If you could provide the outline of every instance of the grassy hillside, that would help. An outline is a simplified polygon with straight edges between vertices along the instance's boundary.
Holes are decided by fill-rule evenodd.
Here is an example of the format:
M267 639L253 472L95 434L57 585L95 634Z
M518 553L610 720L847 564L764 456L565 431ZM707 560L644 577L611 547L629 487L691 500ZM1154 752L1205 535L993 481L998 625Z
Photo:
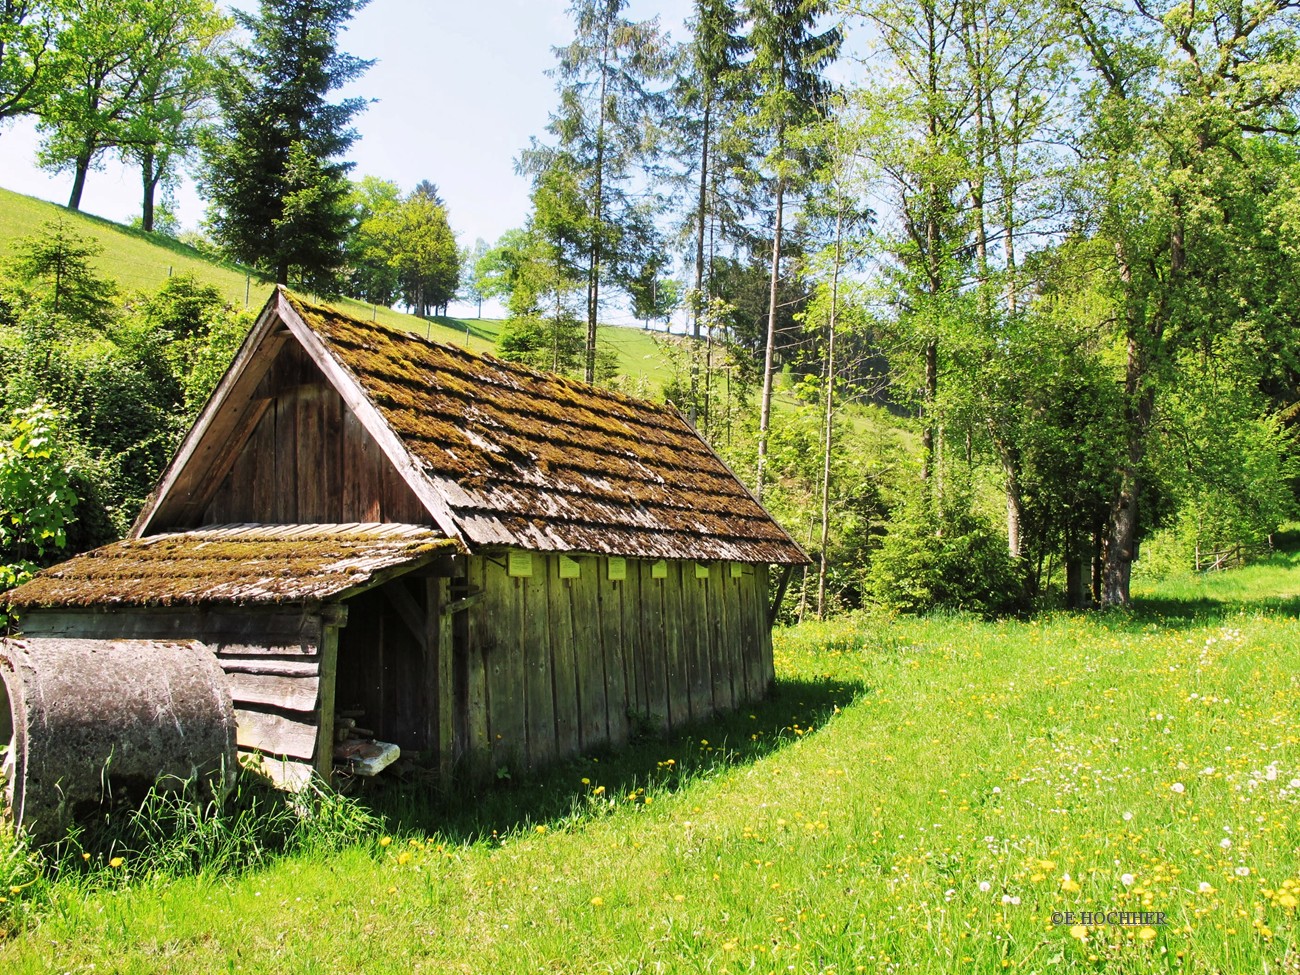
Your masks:
M103 248L96 262L102 274L116 281L124 291L155 290L172 274L188 274L215 287L237 307L261 308L273 287L247 268L214 262L196 250L163 235L147 233L0 188L0 262L10 258L19 239L39 231L46 222L63 220ZM386 308L345 299L334 303L359 317L418 332L434 340L466 346L476 351L493 351L501 324L500 320L444 318L425 320ZM623 372L633 388L657 396L669 374L653 334L630 328L601 327L599 340L617 351Z
M166 880L148 856L118 850L122 862L10 895L29 901L35 920L0 946L3 971L192 972L797 972L1253 972L1294 970L1300 873L1300 683L1299 565L1293 556L1256 568L1152 590L1133 613L1058 614L1029 622L857 618L777 633L777 690L769 702L669 741L647 740L620 756L590 755L541 780L507 783L481 797L440 805L419 799L419 789L378 799L389 820L340 852L307 852L237 877ZM1147 913L1133 924L1081 921L1083 911Z

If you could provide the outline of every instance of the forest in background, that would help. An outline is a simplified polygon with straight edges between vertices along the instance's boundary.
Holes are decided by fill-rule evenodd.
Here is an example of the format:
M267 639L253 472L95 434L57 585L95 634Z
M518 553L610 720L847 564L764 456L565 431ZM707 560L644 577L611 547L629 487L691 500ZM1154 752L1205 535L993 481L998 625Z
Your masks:
M684 321L691 340L665 344L674 379L663 388L819 562L787 598L797 616L873 604L917 612L938 607L998 615L1045 604L1126 605L1133 563L1208 566L1250 557L1295 510L1297 259L1300 249L1297 4L984 0L831 3L806 0L698 0L683 40L627 16L623 0L576 0L573 43L556 50L556 112L516 163L533 181L532 214L501 240L459 250L436 185L402 188L349 172L350 122L363 105L329 94L364 75L366 63L336 50L337 33L361 3L268 0L233 26L207 1L93 0L74 18L54 0L5 6L0 74L0 118L34 112L46 137L41 163L78 173L71 207L97 154L116 153L141 163L143 227L156 225L151 193L192 163L212 207L202 245L297 286L430 313L452 297L499 297L509 308L500 354L602 383L621 381L595 339L602 311L623 300L645 321ZM51 230L7 270L2 309L7 457L0 470L11 560L47 561L63 540L58 499L79 504L69 549L124 529L240 329L237 316L194 281L121 304L87 274L75 301L60 262L80 246ZM90 29L95 22L151 25L141 33Z

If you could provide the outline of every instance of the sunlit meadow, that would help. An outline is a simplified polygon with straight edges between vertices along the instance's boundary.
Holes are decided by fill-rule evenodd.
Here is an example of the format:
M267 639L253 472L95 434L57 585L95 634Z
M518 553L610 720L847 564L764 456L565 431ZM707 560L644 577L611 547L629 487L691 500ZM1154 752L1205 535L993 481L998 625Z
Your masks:
M344 852L304 852L240 874L166 880L142 853L10 894L31 908L0 948L3 971L496 972L1018 972L1087 971L1296 972L1300 847L1300 570L1283 561L1245 574L1148 590L1136 613L1048 615L1028 622L854 618L777 634L778 691L771 703L671 741L647 740L620 756L589 756L542 780L510 782L463 804L435 806L387 793L374 798L387 823ZM1084 912L1147 912L1149 924L1082 924Z

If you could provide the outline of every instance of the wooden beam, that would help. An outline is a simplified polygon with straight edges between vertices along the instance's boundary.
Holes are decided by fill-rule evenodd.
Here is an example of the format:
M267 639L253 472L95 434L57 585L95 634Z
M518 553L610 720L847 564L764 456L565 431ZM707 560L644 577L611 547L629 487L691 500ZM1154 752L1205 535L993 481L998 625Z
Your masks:
M793 565L783 565L782 573L777 592L767 614L767 622L769 629L774 625L782 601L786 592L794 567Z
M319 696L316 711L317 735L315 746L314 766L317 772L326 783L332 782L334 739L334 716L337 679L337 664L340 625L331 623L324 626L320 658Z

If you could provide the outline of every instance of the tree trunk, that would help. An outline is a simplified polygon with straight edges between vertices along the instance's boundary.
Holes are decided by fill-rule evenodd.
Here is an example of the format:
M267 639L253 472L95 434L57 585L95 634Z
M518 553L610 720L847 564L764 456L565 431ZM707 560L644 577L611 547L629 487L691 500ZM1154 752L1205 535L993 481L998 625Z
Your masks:
M696 298L693 319L693 333L694 343L697 348L700 338L700 314L705 298L703 287L709 152L711 101L706 95L702 120L701 157L698 197L698 218L696 240L695 284ZM698 365L696 356L692 354L691 365L689 418L692 425L696 425L698 392Z
M784 178L777 178L775 220L770 274L769 309L766 337L762 396L761 401L760 425L755 496L761 503L763 494L773 387L774 356L782 227L784 194Z
M155 158L152 149L146 148L143 152L141 159L142 193L142 229L147 232L152 232L154 228L155 194L160 177L154 171Z
M76 157L74 165L74 180L68 203L68 208L75 211L79 210L91 160L90 151L84 151Z
M1146 383L1146 359L1135 336L1131 335L1128 342L1125 388L1127 401L1125 409L1125 456L1120 469L1120 481L1111 505L1103 551L1103 561L1101 603L1104 607L1127 606L1130 601L1131 566L1136 554L1139 523L1138 516L1142 484L1140 469L1153 409L1153 396Z
M838 281L842 258L843 206L837 213L835 253L831 286L831 303L828 326L826 370L825 425L821 496L821 526L817 605L817 619L825 619L826 588L828 571L827 551L830 519L830 492L833 438L836 321L838 297Z

